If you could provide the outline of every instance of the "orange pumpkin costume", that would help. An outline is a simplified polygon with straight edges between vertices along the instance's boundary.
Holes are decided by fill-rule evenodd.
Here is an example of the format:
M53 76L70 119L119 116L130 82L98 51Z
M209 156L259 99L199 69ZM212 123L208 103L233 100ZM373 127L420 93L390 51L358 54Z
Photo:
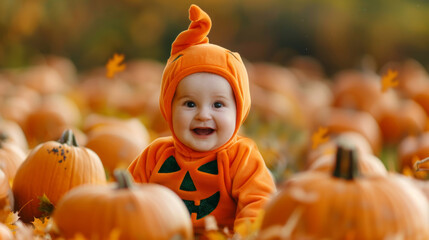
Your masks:
M158 138L147 147L131 164L128 168L136 182L147 182L161 184L168 187L178 194L185 203L190 213L196 231L204 226L204 216L213 215L220 226L226 226L231 229L246 220L254 221L259 212L275 190L275 183L263 159L254 142L250 139L237 135L239 128L246 118L250 108L250 97L247 72L239 54L213 44L208 43L207 35L211 27L211 21L208 15L197 6L192 4L189 11L191 23L188 30L181 32L172 45L171 55L164 70L160 99L160 105L162 113L173 133L171 137ZM181 143L174 134L172 120L172 102L178 82L186 76L198 72L208 72L220 75L228 81L232 88L235 98L237 110L236 126L233 136L223 145L217 149L206 152L197 152Z

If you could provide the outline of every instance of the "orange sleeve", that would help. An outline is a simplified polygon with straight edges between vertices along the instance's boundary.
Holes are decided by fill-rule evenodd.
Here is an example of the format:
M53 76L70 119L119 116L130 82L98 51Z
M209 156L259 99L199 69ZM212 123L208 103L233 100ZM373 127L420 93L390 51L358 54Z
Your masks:
M165 149L173 145L171 137L165 137L163 138L159 138L154 141L148 146L144 149L142 153L129 165L128 170L133 177L135 182L144 183L149 182L150 177L158 159Z
M237 200L236 218L234 224L234 228L245 221L249 221L253 222L272 195L276 190L275 182L271 173L267 167L256 145L251 139L243 138L232 148L229 155L234 159L231 166L232 190L232 197Z

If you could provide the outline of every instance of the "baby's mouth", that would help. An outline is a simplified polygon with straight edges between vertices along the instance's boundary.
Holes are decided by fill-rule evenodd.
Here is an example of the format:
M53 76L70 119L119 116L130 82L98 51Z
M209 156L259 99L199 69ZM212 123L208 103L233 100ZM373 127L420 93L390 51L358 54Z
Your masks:
M198 135L209 135L215 131L214 129L210 128L196 128L192 129L193 132Z

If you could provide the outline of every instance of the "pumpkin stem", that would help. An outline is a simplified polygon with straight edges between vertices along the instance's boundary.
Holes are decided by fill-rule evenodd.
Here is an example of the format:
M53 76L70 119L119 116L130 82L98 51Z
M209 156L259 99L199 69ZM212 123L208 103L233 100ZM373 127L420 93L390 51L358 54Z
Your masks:
M344 142L339 142L337 146L337 150L334 169L333 174L334 177L340 178L348 180L352 180L359 176L359 171L357 162L358 162L356 150L354 146L348 143Z
M424 166L425 165L428 165L423 163L425 163L429 161L429 157L426 158L418 161L417 161L414 163L414 167L415 171L428 171L429 169L427 166ZM424 167L422 167L419 165L424 165L422 166Z
M134 183L132 178L130 174L127 170L121 169L116 169L113 174L115 179L117 183L117 188L120 189L128 188L132 188L134 187Z
M0 132L0 148L4 147L3 146L3 141L7 140L8 137L6 133L2 132Z
M62 134L62 135L58 141L58 142L62 144L66 144L71 146L78 147L79 145L78 146L74 133L73 135L73 131L70 129L66 129Z

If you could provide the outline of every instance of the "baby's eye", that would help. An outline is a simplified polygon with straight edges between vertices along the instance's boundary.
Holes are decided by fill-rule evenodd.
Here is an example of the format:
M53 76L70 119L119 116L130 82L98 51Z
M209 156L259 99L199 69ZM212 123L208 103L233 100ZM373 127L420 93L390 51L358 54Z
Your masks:
M219 108L223 107L223 103L219 102L215 102L214 105L215 108Z
M185 106L191 108L195 107L196 104L192 101L186 101L185 104Z

